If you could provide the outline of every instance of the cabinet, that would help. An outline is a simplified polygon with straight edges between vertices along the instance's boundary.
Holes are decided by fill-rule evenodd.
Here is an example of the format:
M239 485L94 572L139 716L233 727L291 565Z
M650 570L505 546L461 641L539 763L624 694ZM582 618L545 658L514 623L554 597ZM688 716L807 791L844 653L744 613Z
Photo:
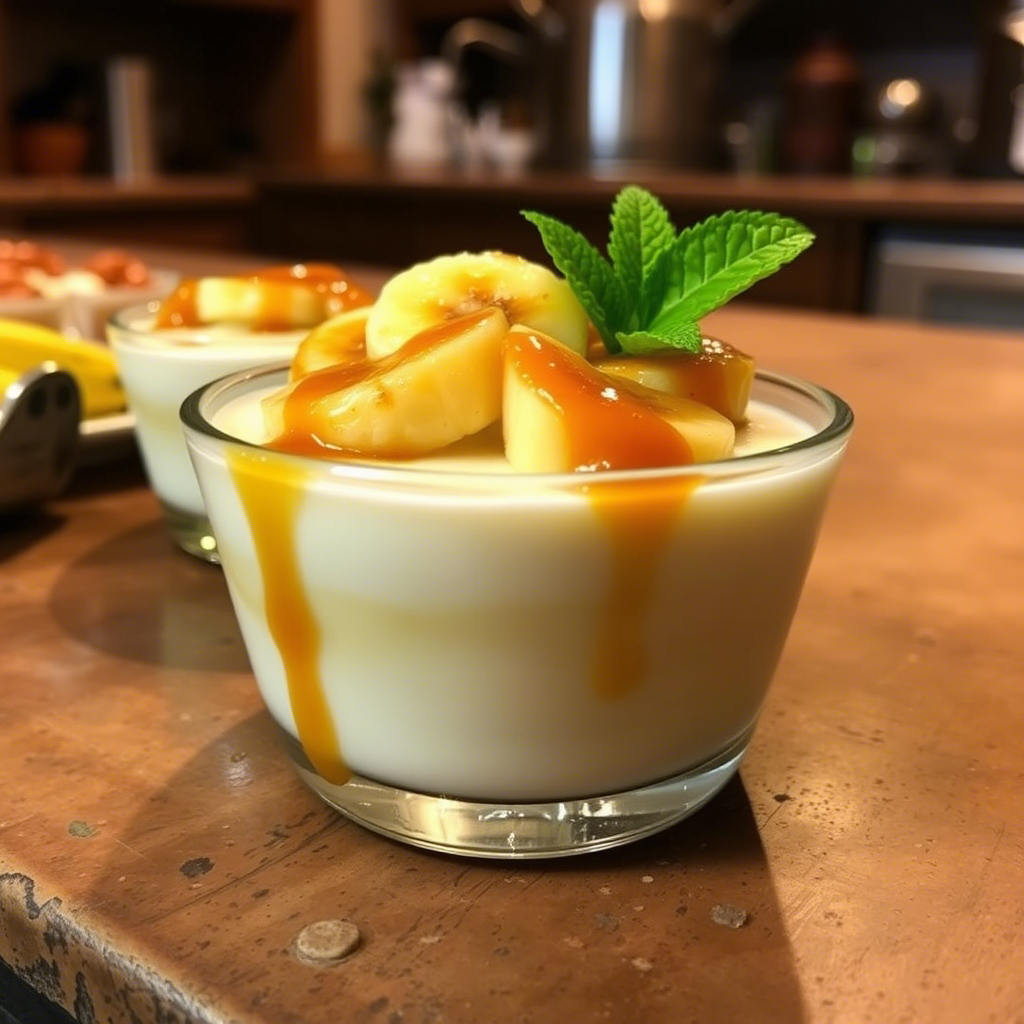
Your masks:
M261 181L252 243L258 250L281 257L401 267L448 252L500 249L544 262L549 261L535 229L521 217L521 209L539 209L574 225L603 250L607 240L609 207L613 196L625 182L564 173L491 178L453 174L417 176L375 168L328 174L286 175ZM850 190L821 203L802 201L802 188L749 183L714 177L676 176L642 182L663 199L680 228L726 208L747 207L776 210L800 217L816 233L817 243L799 261L757 285L749 296L761 303L838 311L856 311L862 291L866 233L863 215L849 208Z
M85 126L88 144L83 172L101 174L109 170L110 159L106 113L105 67L114 57L141 57L151 69L153 125L160 171L167 173L247 172L254 169L311 162L317 153L316 0L88 0L0 0L0 176L15 170L14 143L22 120L58 115Z
M539 209L576 226L602 249L607 241L609 204L626 180L555 172L510 177L448 173L417 174L378 167L352 168L328 172L281 175L259 183L253 243L258 250L273 256L400 267L447 252L498 248L547 262L536 230L520 216L521 209ZM929 181L852 181L835 178L741 177L685 173L640 176L637 180L661 198L680 228L721 210L746 208L778 211L802 220L817 234L816 244L796 261L754 287L744 298L760 303L846 313L864 313L876 239L887 225L943 230L964 238L978 229L998 229L1024 236L1024 183L1012 181L971 182Z

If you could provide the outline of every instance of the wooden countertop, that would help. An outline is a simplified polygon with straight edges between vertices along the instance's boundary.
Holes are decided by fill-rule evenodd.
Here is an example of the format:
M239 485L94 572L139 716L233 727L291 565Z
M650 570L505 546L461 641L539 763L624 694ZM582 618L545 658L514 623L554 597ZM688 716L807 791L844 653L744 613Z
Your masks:
M616 192L626 183L640 183L660 197L667 205L715 209L732 206L781 210L794 215L825 215L857 219L946 221L1000 225L1024 225L1024 181L929 179L859 179L835 177L761 176L642 170L589 174L558 171L536 171L510 175L452 170L422 170L349 161L327 169L280 172L263 176L259 186L264 193L291 191L340 191L376 195L463 197L478 202L482 196L497 202L554 203L560 206L600 207L603 213Z
M468 1024L482 1021L676 1023L926 1021L930 1024L1019 1021L1024 1003L1024 743L1024 576L1021 410L1024 406L1024 339L735 307L708 319L710 327L770 365L815 379L848 399L859 420L782 664L741 775L708 808L664 834L623 849L560 862L500 863L454 859L397 845L345 822L306 791L288 767L255 690L220 572L171 549L153 497L133 464L96 471L41 515L1 527L0 613L4 639L0 725L0 958L83 1021L227 1024ZM331 968L308 966L292 953L299 929L322 918L347 918L362 932L359 950ZM715 923L711 909L724 903L747 911L738 930Z

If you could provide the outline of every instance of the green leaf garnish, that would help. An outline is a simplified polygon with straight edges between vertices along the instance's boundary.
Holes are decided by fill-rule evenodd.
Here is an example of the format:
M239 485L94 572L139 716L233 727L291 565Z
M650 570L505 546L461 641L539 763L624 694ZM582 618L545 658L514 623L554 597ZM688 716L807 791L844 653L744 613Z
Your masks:
M627 299L634 298L629 307L630 326L634 328L649 322L653 311L659 307L667 285L664 253L675 243L676 231L666 210L654 196L637 186L628 186L617 195L613 204L608 250L616 274L622 283Z
M619 347L615 339L615 332L623 327L628 319L626 290L607 259L579 232L554 218L538 213L523 211L523 216L538 228L544 245L556 267L563 275L607 346L610 338L613 346L609 351L618 353Z
M655 196L634 184L621 190L613 201L608 249L610 261L576 230L544 214L524 210L522 215L539 229L546 250L579 299L610 353L649 354L669 348L701 352L702 335L698 320L795 258L813 242L815 236L800 222L776 214L753 211L726 211L677 233L666 209Z
M654 327L647 331L637 331L629 333L619 332L617 338L623 351L631 355L644 355L657 353L667 347L683 349L694 352L700 352L702 347L702 332L698 323L691 321L683 321L678 324Z
M683 230L675 242L675 251L669 261L670 285L665 297L666 304L678 307L691 319L696 319L719 307L733 297L774 272L805 250L814 240L813 234L799 222L776 214L753 211L728 211Z

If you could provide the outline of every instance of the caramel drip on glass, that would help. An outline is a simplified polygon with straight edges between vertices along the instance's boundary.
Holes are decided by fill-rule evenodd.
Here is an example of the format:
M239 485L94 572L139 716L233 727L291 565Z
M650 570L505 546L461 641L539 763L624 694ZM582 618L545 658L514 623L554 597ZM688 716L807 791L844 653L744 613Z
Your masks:
M349 776L331 719L319 669L321 638L297 565L296 520L310 471L262 456L232 449L228 463L250 526L264 586L268 627L282 659L299 739L316 772L333 784L343 784ZM620 698L640 685L648 667L643 629L655 584L658 564L672 538L679 512L703 478L694 476L649 480L601 481L601 472L592 472L582 490L612 540L611 585L599 626L591 679L596 693L606 699ZM573 465L580 471L621 470L690 464L694 456L685 439L652 408L628 390L604 380L567 349L529 337L516 340L515 350L518 367L534 389L543 393L565 422ZM331 394L370 379L402 361L459 334L491 313L483 311L443 323L415 337L396 353L381 360L327 367L293 381L283 401L284 430L269 446L295 455L318 456L344 454L328 448L316 435L319 404Z
M268 628L281 657L287 681L289 700L301 745L315 770L328 782L341 786L351 774L344 762L339 741L331 719L319 667L321 634L300 576L297 558L297 521L299 505L314 473L281 460L230 448L227 462L251 531L263 583ZM286 403L286 422L291 424L285 437L270 446L302 455L335 455L309 434L302 434L314 424L316 402L334 391L371 375L379 367L399 361L399 353L373 364L334 367L300 378ZM491 313L485 311L441 325L414 338L400 351L406 355L418 353L455 335Z
M237 449L228 449L228 464L251 530L262 578L268 628L281 657L285 672L290 704L301 744L314 769L328 782L341 786L351 775L343 760L338 737L333 726L320 674L321 631L314 617L299 571L296 540L296 517L311 475L305 469Z
M688 476L653 480L602 481L598 471L583 490L611 540L611 587L601 619L593 672L593 687L600 696L614 700L640 685L648 664L642 628L652 599L658 564L671 540L677 517L701 478ZM692 464L693 454L688 442L649 405L620 383L598 374L588 363L561 347L528 335L513 342L517 368L535 390L542 394L563 420L571 462L577 471L637 469Z
M350 309L371 304L374 299L369 293L349 279L340 268L327 264L300 264L270 267L249 274L235 275L232 279L248 281L258 284L260 298L259 311L250 329L266 332L281 332L297 328L291 312L292 297L296 288L312 292L322 298L324 319ZM199 279L184 280L160 305L154 325L158 329L203 326L197 303Z
M622 697L639 686L648 667L645 638L643 634L645 614L653 599L658 565L672 538L676 521L691 494L702 482L702 477L689 476L653 481L595 482L586 489L591 504L612 540L611 583L608 599L602 612L594 661L593 686L598 695L611 699Z

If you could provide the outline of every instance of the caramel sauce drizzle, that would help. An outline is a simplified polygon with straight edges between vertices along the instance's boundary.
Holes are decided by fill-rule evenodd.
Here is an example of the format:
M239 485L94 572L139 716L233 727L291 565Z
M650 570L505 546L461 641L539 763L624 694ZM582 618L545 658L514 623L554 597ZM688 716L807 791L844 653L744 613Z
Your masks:
M314 457L353 455L365 457L363 453L333 446L323 438L320 424L323 416L322 403L332 395L355 385L372 381L382 382L386 374L405 361L417 357L474 327L493 315L489 308L441 323L415 336L399 349L388 356L374 360L364 358L348 363L329 366L306 375L293 382L283 399L281 411L283 425L279 434L268 442L268 447L293 454ZM376 458L402 458L411 453L396 450L375 453ZM378 400L382 405L389 401L389 389L381 382Z
M623 696L641 683L647 664L642 626L653 594L658 563L670 541L677 518L701 478L694 476L650 480L602 481L598 472L585 487L588 500L610 537L612 552L610 595L603 612L592 682L598 695L612 699ZM521 337L511 344L518 369L536 391L543 395L563 420L573 466L579 471L636 469L692 464L694 455L686 440L651 407L621 384L595 378L592 367L567 350L532 336Z
M300 577L295 540L295 525L310 473L300 468L232 447L228 453L228 463L249 523L262 578L268 627L278 649L285 672L290 703L302 747L315 770L331 784L342 785L349 776L332 722L320 675L321 633Z
M749 358L732 346L714 339L704 338L702 352L687 360L680 355L678 365L674 359L667 358L663 361L671 377L675 378L676 386L673 390L722 413L728 415L728 382L735 377L743 374L743 362L749 362ZM688 369L684 362L690 363Z
M350 280L340 268L327 264L302 264L268 267L247 275L235 275L234 279L259 283L260 309L251 329L266 332L278 332L295 329L296 325L291 317L291 298L296 287L313 292L322 298L325 319L352 308L372 304L373 296ZM154 324L157 329L204 326L198 307L198 279L186 279L161 303Z
M603 608L594 660L593 686L597 694L608 699L620 698L638 687L643 680L649 661L643 631L645 616L654 594L658 565L672 539L676 521L691 494L704 480L697 475L664 480L590 484L587 491L590 503L611 538L611 584L609 597Z
M507 351L521 377L548 402L564 422L571 465L576 472L637 469L689 464L695 461L689 444L650 404L637 397L625 382L596 374L593 367L579 356L559 344L520 330L506 340Z
M729 381L743 375L743 364L751 362L750 358L732 346L715 339L704 338L702 351L698 353L681 352L664 355L658 358L639 356L612 357L602 354L599 359L607 366L631 364L634 368L652 367L652 375L665 382L664 390L693 400L708 406L725 415L729 415ZM643 381L642 373L637 379Z
M726 379L727 369L724 363L712 360L703 356L697 356L688 367L676 366L670 362L668 373L674 384L673 391L720 411L726 408Z
M154 328L159 329L200 326L197 300L198 279L186 279L179 284L176 289L161 302L154 321Z

